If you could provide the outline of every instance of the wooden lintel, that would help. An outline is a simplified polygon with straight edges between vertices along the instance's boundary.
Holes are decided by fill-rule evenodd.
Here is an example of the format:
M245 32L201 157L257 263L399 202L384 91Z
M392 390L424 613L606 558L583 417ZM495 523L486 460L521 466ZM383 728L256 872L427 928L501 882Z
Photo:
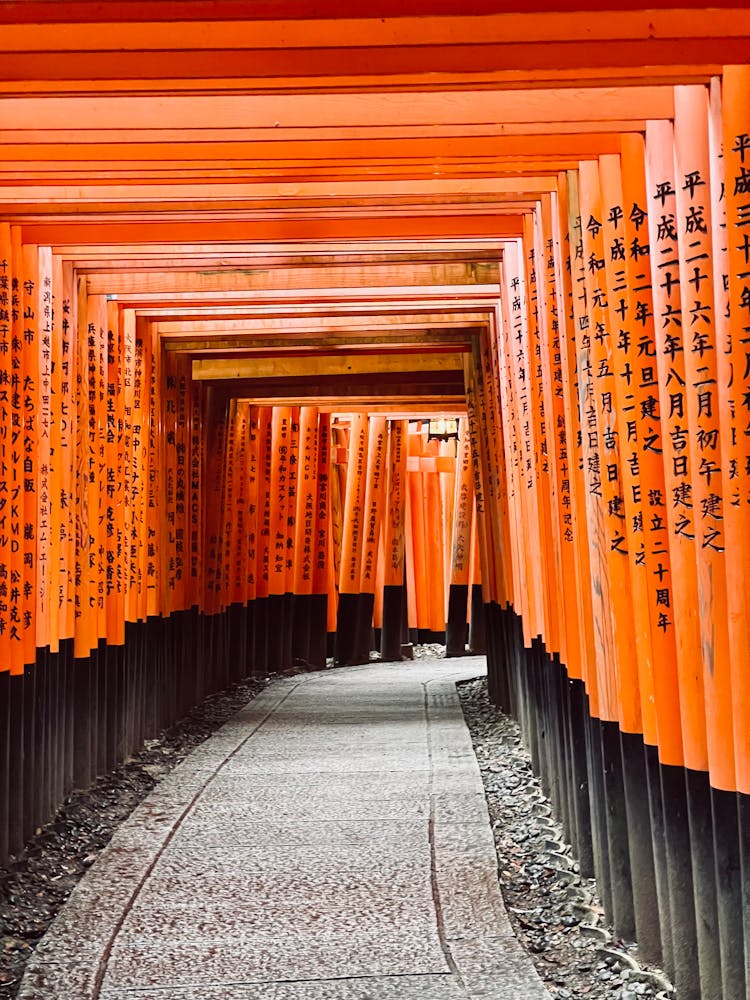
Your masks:
M215 270L165 271L158 270L134 274L124 271L88 274L87 289L89 294L141 295L152 292L167 294L184 292L255 291L322 288L404 286L486 285L499 283L499 268L495 261L468 262L385 264L290 268L224 268Z
M238 380L259 379L317 378L335 376L396 374L406 372L446 372L463 370L463 359L461 353L427 353L419 355L392 352L363 355L347 353L340 356L330 355L317 355L301 357L278 357L258 359L195 359L192 364L192 378L197 381Z
M336 337L342 335L359 338L373 335L398 336L409 330L439 339L467 327L479 328L488 323L488 312L445 311L445 313L421 314L406 313L402 314L326 316L304 316L284 318L209 319L201 320L184 317L174 320L151 319L153 331L167 343L174 339L206 340L207 347L214 338L230 339L239 338L245 339L260 337L285 343L291 335L308 339Z
M387 400L381 396L351 397L345 400L338 396L332 397L316 397L315 404L320 411L336 414L346 414L357 412L386 414L392 419L418 420L426 416L437 415L448 417L460 417L466 414L466 403L462 397L443 397L435 399L427 397L420 397L413 407L406 408L402 398ZM248 402L268 406L290 406L299 405L299 396L246 397Z
M334 303L378 303L381 307L386 303L399 303L398 309L409 300L429 304L432 310L444 304L452 310L459 302L466 301L474 311L496 301L500 291L499 285L480 285L393 287L359 287L283 289L264 291L163 292L159 291L135 293L116 297L123 305L148 314L150 308L171 308L173 316L213 306L229 313L241 306L256 307L262 304L279 306L284 303L289 307L316 302L329 307Z
M24 241L44 245L89 242L108 245L162 242L198 242L275 240L306 241L312 239L331 240L407 238L415 240L438 237L466 237L489 236L499 240L506 238L521 238L523 221L517 216L479 215L470 214L408 217L365 217L349 219L274 219L266 221L250 221L239 218L217 221L205 221L200 218L159 221L145 220L121 222L106 217L98 221L67 219L54 222L23 222L22 229Z
M467 349L472 337L480 334L482 328L474 326L446 331L413 331L408 337L404 332L387 335L365 331L358 339L346 334L317 337L294 335L283 337L245 337L238 335L231 337L191 338L161 338L161 344L166 351L187 354L195 358L220 355L236 357L249 356L275 351L281 354L299 350L323 352L332 348L342 351L365 351L379 345L393 349L408 351L423 349L438 349L460 351Z

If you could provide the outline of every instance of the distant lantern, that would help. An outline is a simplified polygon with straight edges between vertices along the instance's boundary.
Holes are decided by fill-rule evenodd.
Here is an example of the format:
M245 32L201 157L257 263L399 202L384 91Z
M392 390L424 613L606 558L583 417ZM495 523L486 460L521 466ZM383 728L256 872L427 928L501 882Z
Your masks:
M446 441L452 439L458 439L459 433L458 418L440 418L429 420L429 427L428 440L436 439Z

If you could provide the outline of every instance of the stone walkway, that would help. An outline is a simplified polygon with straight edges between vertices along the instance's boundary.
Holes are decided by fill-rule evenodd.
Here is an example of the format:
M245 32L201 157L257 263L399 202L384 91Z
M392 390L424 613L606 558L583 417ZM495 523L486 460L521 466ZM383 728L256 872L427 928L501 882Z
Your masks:
M480 777L453 683L484 671L483 659L469 659L374 665L300 676L275 682L166 777L123 826L78 887L29 962L20 1000L417 1000L543 1000L549 996L512 934L498 888L494 847Z

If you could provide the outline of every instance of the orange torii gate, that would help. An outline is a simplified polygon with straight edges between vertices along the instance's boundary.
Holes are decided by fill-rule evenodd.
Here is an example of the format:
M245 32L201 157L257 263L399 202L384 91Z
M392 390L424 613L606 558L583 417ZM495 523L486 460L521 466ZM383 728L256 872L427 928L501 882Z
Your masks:
M205 694L248 672L324 664L336 621L341 662L367 659L382 624L381 650L396 659L410 637L448 631L450 652L464 652L468 616L477 649L485 616L492 697L520 718L536 766L586 873L593 872L616 933L639 938L643 955L664 965L684 998L746 998L750 948L750 762L744 669L748 632L748 387L750 143L749 11L726 3L643 10L625 2L498 9L484 0L367 4L354 16L338 2L260 6L182 2L61 5L33 1L0 10L0 859L18 848L74 784L83 785ZM460 445L425 440L430 415L459 416Z

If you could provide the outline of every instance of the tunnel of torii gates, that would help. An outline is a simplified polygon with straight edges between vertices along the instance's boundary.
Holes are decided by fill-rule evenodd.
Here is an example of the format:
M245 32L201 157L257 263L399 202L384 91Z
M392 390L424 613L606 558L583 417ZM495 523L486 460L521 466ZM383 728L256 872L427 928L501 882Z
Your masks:
M84 786L205 696L245 675L367 661L374 646L395 660L410 641L447 635L449 654L486 644L492 698L515 716L585 874L595 874L608 919L675 979L679 998L746 998L750 936L750 686L747 682L750 522L750 9L730 5L636 8L625 2L494 7L485 0L342 4L201 2L34 3L0 4L0 860L15 854L75 786Z

